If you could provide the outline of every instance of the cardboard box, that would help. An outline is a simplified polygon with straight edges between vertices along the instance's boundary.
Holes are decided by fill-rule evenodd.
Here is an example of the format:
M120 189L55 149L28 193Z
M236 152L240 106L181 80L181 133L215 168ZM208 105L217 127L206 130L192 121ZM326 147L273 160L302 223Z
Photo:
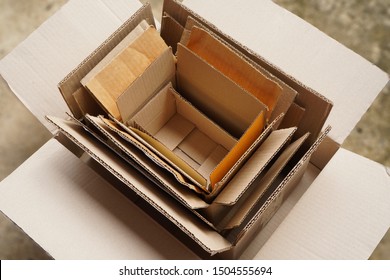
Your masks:
M55 258L194 258L188 248L204 256L230 250L233 258L251 242L241 257L246 258L366 258L389 227L389 206L385 202L389 197L388 176L383 167L337 147L388 80L387 75L304 22L271 2L250 1L244 5L250 16L245 17L246 22L240 21L241 15L235 14L238 3L187 1L186 5L207 19L225 33L225 40L238 39L234 46L256 62L272 76L283 81L299 93L297 97L306 114L313 116L310 120L300 119L302 130L298 135L305 135L309 130L308 143L314 148L320 144L316 140L330 108L328 100L315 92L315 89L334 102L334 109L327 120L334 128L311 158L312 148L305 147L307 152L281 186L251 218L237 242L227 240L184 209L177 207L177 202L167 195L156 193L156 186L136 171L128 169L123 161L113 159L111 152L101 145L84 136L85 132L71 121L59 122L63 132L73 143L60 136L60 140L71 150L79 152L74 143L84 148L94 160L85 159L102 175L169 230L176 233L175 239L105 182L53 140L49 142L19 169L2 183L0 204L2 210ZM99 60L93 51L118 25L117 18L112 16L112 10L123 21L140 6L133 1L116 2L113 6L95 6L88 2L78 3L72 1L0 63L1 73L16 93L28 98L31 91L49 96L55 101L42 112L57 116L67 109L55 93L55 85L90 53L90 58ZM77 25L80 32L64 42L64 35L70 26L65 24L69 16L85 8L90 9L88 23ZM75 43L85 36L89 38L92 26L107 16L104 29L95 34L95 46L84 46L82 51L72 52ZM38 78L32 87L19 78L15 60L36 66L26 68L26 76ZM178 21L191 11L178 9L178 3L168 1L165 10ZM287 51L275 52L275 46L283 46L291 37L302 38L307 35L305 42L295 41L295 54ZM41 102L34 102L36 96L30 96L35 113L42 119ZM51 224L51 233L33 221L43 217ZM355 96L357 91L360 99L351 110L345 110L350 104L343 101ZM284 199L288 199L261 232L257 232L274 213ZM48 53L54 54L50 70L41 62L48 58ZM21 201L29 211L22 211L12 201ZM66 58L54 56L60 45ZM54 28L63 28L60 36L49 31ZM375 182L375 192L364 183ZM358 231L368 224L373 226L366 232ZM303 178L289 197L284 196ZM32 56L24 56L23 48L28 48ZM46 42L45 32L51 33L50 43ZM321 79L326 72L332 83ZM151 13L144 9L144 15L151 20ZM43 57L41 47L49 48ZM281 24L286 28L273 33ZM54 165L61 160L65 161L63 165ZM264 26L259 37L259 25ZM161 244L162 234L167 243ZM21 198L20 193L26 194L27 199ZM73 74L83 71L81 66ZM104 43L99 50L109 46ZM98 224L102 231L95 231ZM189 246L183 247L178 240ZM13 184L21 187L11 189ZM26 184L19 183L28 178ZM257 26L253 30L247 26ZM341 64L339 57L345 58Z

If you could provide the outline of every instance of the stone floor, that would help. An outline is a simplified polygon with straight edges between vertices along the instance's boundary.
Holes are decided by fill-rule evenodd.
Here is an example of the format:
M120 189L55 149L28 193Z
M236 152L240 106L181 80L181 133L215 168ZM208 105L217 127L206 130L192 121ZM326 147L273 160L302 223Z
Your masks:
M368 1L352 0L275 0L277 3L303 18L389 73L390 69L390 0L372 0ZM0 181L8 175L50 138L50 134L42 126L9 90L4 82L0 80ZM381 93L342 146L346 148L390 167L390 86L388 85ZM10 51L62 5L68 1L64 0L0 0L0 59ZM48 258L44 251L0 212L0 259L44 259ZM370 259L390 259L390 233L388 232ZM151 0L157 14L161 9L162 0Z

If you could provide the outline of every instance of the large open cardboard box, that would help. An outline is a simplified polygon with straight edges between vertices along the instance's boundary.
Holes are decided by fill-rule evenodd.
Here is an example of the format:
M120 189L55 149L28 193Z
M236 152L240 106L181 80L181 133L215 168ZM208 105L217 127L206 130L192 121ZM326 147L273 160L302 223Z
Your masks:
M276 208L285 200L277 212L261 231L249 230L240 242L238 251L230 250L228 257L255 258L292 258L363 259L368 257L390 225L390 180L388 171L385 167L340 148L338 148L375 97L388 81L388 76L379 69L297 17L269 1L248 1L244 3L220 1L187 0L184 4L231 38L239 42L238 46L275 76L283 77L284 81L298 91L314 90L332 101L334 106L326 122L334 127L312 156L302 177L290 196L276 195L274 204ZM123 178L125 167L119 163L114 167L102 168L110 156L86 138L82 144L89 149L90 155L100 155L92 159L81 152L78 148L61 134L52 139L1 184L0 209L56 259L111 258L196 258L195 252L204 257L229 249L232 245L206 226L191 226L198 221L187 217L186 212L177 212L172 201L153 195L154 184L144 177L131 174ZM44 115L65 116L68 109L57 89L57 84L142 6L135 0L117 1L71 1L0 62L0 72L15 93L52 132L57 130L44 119ZM131 190L122 183L129 179L131 184L143 186L144 193ZM172 15L176 12L176 3L169 1L167 8ZM80 156L88 165L79 160L69 150ZM271 215L276 211L271 208L266 211ZM177 216L169 216L170 211L176 212Z

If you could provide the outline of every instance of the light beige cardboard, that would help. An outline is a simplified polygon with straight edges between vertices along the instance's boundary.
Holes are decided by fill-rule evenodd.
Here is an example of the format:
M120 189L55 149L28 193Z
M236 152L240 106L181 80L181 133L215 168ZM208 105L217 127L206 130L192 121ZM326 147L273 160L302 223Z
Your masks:
M47 143L5 180L1 182L0 193L1 210L25 232L54 258L59 259L163 259L191 259L198 258L189 249L179 242L132 202L116 190L105 180L83 162L72 154L56 140L52 139ZM24 197L29 197L23 203L23 208L15 207ZM145 184L149 184L147 180L140 178ZM51 175L42 177L42 172ZM59 161L67 164L58 165ZM44 230L37 224L44 225Z
M311 78L316 80L317 90L326 94L327 90L338 96L342 96L347 88L347 100L350 93L366 93L355 95L364 100L356 104L356 112L351 115L352 111L348 111L348 115L344 115L344 118L340 118L342 125L337 124L337 131L341 132L341 136L348 134L348 129L352 128L358 117L360 117L360 110L368 105L372 99L387 81L387 77L381 73L378 69L349 51L346 48L331 40L317 30L293 15L285 11L281 8L270 2L263 1L259 2L255 1L251 1L246 3L250 9L246 12L254 17L245 17L245 19L260 21L264 20L267 24L262 25L256 24L256 35L262 34L259 36L253 36L253 30L247 28L245 33L242 33L243 28L239 25L243 23L242 18L236 18L237 14L230 17L229 11L233 13L235 3L224 2L222 6L218 5L220 1L206 2L201 0L196 3L192 0L192 5L198 5L197 11L207 6L207 10L202 15L206 16L218 22L218 27L222 29L225 28L230 29L229 25L235 24L235 32L242 32L238 35L249 37L239 39L242 43L248 46L252 44L253 49L258 53L262 52L261 47L256 49L255 45L270 46L275 46L275 38L283 40L294 38L306 38L305 42L294 42L296 47L293 57L285 60L283 56L286 55L287 50L279 48L277 53L283 57L283 71L292 75L299 81L302 79L296 76L297 72L305 78ZM106 18L109 22L112 18L111 10L118 14L127 13L130 9L123 9L122 3L130 4L133 1L115 1L115 5L111 1L110 11L95 14L96 9L101 9L103 5L93 5L96 1L83 1L81 5L78 1L70 1L66 9L72 6L74 10L70 10L69 17L72 16L72 22L79 19L86 20L86 25L76 25L81 27L88 32L76 40L66 42L65 45L69 45L74 46L74 42L80 42L84 38L89 38L89 32L88 28L97 32L103 32L104 28L109 27L109 24L102 20ZM20 74L20 70L14 65L20 65L20 63L13 63L12 58L15 61L25 61L27 65L33 66L40 63L33 63L26 57L24 52L20 50L23 48L20 47L0 63L0 70L10 84L10 87L23 96L27 96L32 93L36 93L33 97L35 100L39 92L45 95L44 100L49 100L55 90L49 86L50 91L43 91L42 87L35 90L31 86L27 86L26 90L22 90L23 81L16 79L19 75L10 75L14 69L18 69L17 74ZM354 196L354 206L361 211L377 204L386 196L383 188L374 187L371 183L371 192L364 193L364 196ZM64 13L60 12L42 29L49 27L57 31L51 33L54 37L54 42L56 37L52 34L61 34L61 41L65 38L63 33L58 33L58 27L67 28L67 21L62 22ZM39 36L32 36L34 39L29 38L23 45L29 49L39 49L38 45L49 46L48 41L51 42L51 38ZM371 228L372 232L368 233L358 231L366 225L359 225L359 230L354 232L362 240L372 242L371 244L376 243L379 239L378 228ZM93 20L90 27L84 11L81 16L78 4L89 10L88 17L95 17L99 15L97 23L104 23L100 29L95 29L92 26ZM335 72L336 79L332 80L333 83L317 78L322 76L322 70L315 68L320 65L329 70L327 72L331 73ZM359 171L365 172L367 163L376 175L378 170L383 170L382 166L374 164L375 165L368 164L366 159L359 160L360 167ZM13 205L7 209L7 213L15 211L21 214L20 216L25 217L24 221L32 221L30 213ZM356 258L365 258L370 250L372 250L372 246L368 246L371 248L363 248L359 247L359 250L353 251L347 251ZM302 61L306 56L315 58L310 68L311 72L299 67L301 63L295 63L295 61ZM245 253L245 256L254 257L253 251L259 249L259 245L262 241L256 239ZM341 102L344 97L336 98L337 112L342 112L343 108L350 108L349 104ZM35 223L27 232L38 232L39 235L46 236L45 233L46 228L42 228ZM333 237L328 240L330 243L336 241L337 245L337 230L333 231L328 236ZM13 188L17 193L20 186L19 181L23 176L18 176L17 182L12 183ZM272 230L265 231L266 227L258 237L264 241L264 235L271 235ZM315 246L312 247L313 254L321 250L321 243L315 243L314 239ZM276 237L274 242L278 242L282 240L287 243L285 234L281 234ZM20 201L19 205L26 203L22 197L15 196L9 201ZM31 173L42 176L48 175L41 168ZM43 110L36 110L37 103L32 102L30 105L38 116ZM309 177L312 178L318 173L318 169L309 164L310 170L317 170L311 173ZM273 225L275 229L280 221L274 217L268 225ZM379 222L383 226L388 226L389 222L384 219L379 220L375 217L375 222ZM98 46L96 40L92 35L90 40L86 40L88 44ZM350 198L345 198L340 201L336 201L337 207L339 203L348 205ZM268 56L269 62L280 67L279 62L270 56ZM375 177L379 184L383 184L384 180L383 175ZM67 61L70 61L70 57L75 57L76 54L65 52ZM40 57L38 61L51 59L49 53L45 53L45 57ZM281 24L286 27L280 30L284 32L272 32ZM297 200L297 192L293 192L293 195L289 197L295 203ZM104 252L105 248L99 247L92 251L95 253ZM50 190L45 189L42 193L39 193L39 197L45 197ZM335 258L341 254L341 251L336 254L332 251L328 256ZM357 219L348 219L347 224L357 224ZM44 247L48 248L59 247L52 243ZM363 184L357 179L354 183L360 187ZM9 193L2 196L2 201L8 199ZM267 54L268 55L273 53L276 50L269 48ZM64 67L69 62L63 62L64 64L58 65L59 69ZM284 203L281 208L288 208L291 204ZM322 54L317 57L312 55L312 51ZM313 206L309 202L304 208L309 209ZM377 212L369 214L376 217L381 215ZM46 109L53 108L53 104L47 104ZM101 244L105 244L104 238L98 239ZM60 114L64 110L56 110L55 114ZM56 26L56 21L60 21L63 25ZM24 67L24 69L31 69L35 72L34 67ZM353 90L348 89L349 84L353 84ZM326 48L327 52L325 53L318 48ZM351 73L358 73L353 80ZM62 192L63 196L61 198L62 200L68 196ZM318 188L314 188L313 193L319 192ZM363 74L367 74L366 78L360 79ZM342 57L346 60L334 59L332 57L337 58ZM54 98L54 104L57 104L58 99ZM306 186L310 185L311 180L305 181L305 183L309 182ZM326 192L327 188L321 188L321 191ZM336 76L341 73L342 75L343 79ZM220 15L229 15L229 17L220 17ZM305 179L308 174L306 173L302 176ZM148 251L147 246L141 249ZM54 55L52 61L57 61ZM39 100L39 106L44 104ZM56 232L60 237L62 232ZM91 53L89 49L85 54ZM76 242L82 243L78 238ZM81 53L78 49L77 56ZM345 65L340 65L342 60ZM81 55L76 61L85 55ZM78 197L83 201L84 197ZM52 209L46 209L46 213ZM334 229L339 228L335 224ZM117 232L120 236L123 232ZM118 24L116 17L114 20ZM38 182L43 182L40 178ZM67 207L65 211L70 211ZM26 182L26 187L29 183L30 182ZM237 34L233 36L238 38ZM60 47L65 44L59 44ZM61 70L66 73L72 66L67 71ZM349 70L355 70L350 73ZM290 247L284 247L286 250ZM69 184L73 185L74 181ZM232 19L234 21L227 22ZM305 37L301 35L305 33ZM33 74L37 77L41 76ZM191 1L186 2L191 4ZM283 44L278 45L283 47ZM358 203L363 201L365 203ZM300 202L296 205L299 206ZM344 63L346 61L350 63ZM99 37L104 38L105 36Z
M129 121L134 114L151 98L164 86L170 82L174 84L175 68L175 60L172 53L172 50L169 48L159 57L127 88L123 94L119 96L116 103L122 119L125 124L129 125Z
M389 170L377 163L368 160L360 156L341 148L319 175L268 241L254 258L267 259L367 259L388 229L390 220L390 206L388 202L390 198L390 179ZM295 242L287 242L286 235Z
M84 56L84 60L79 60L79 64L75 64L75 69L59 82L58 87L62 95L73 115L77 118L82 118L82 115L73 97L73 93L80 89L82 86L80 82L93 68L95 66L120 42L139 24L145 19L149 25L154 26L154 20L150 5L145 5L136 10L136 7L133 12L127 19L122 21L123 24L109 37L101 44L104 41L96 42L96 38L84 37L78 37L79 42L82 42L89 38L93 42L97 43L90 53L88 56ZM127 9L127 7L123 5L122 9ZM74 33L79 34L75 30ZM78 42L76 46L80 45ZM121 4L124 4L124 0Z
M293 135L297 128L293 127L288 129L276 130L271 133L264 142L253 154L248 160L245 165L241 168L239 173L235 175L225 188L214 201L215 203L220 204L227 205L235 203L243 194L245 189L236 188L239 186L250 186L253 181L255 180L268 164Z
M53 131L53 127L45 121L44 116L48 114L66 117L65 113L68 109L62 97L58 95L57 83L62 79L96 48L125 21L142 6L138 1L118 1L112 6L112 1L106 0L100 1L86 0L88 1L70 1L59 10L54 17L50 18L9 54L0 61L0 73L7 82L12 90L25 105L49 130ZM58 55L58 50L61 50L61 55ZM26 83L26 80L35 82Z
M113 153L96 140L90 137L86 137L86 131L81 127L72 121L68 121L53 117L48 117L49 120L59 128L62 133L77 145L88 153L88 155L123 183L138 196L151 205L157 211L165 216L170 218L170 223L179 229L189 237L195 236L193 241L200 246L207 252L211 254L228 250L232 247L232 244L218 233L194 215L186 215L188 210L177 204L178 203L169 196L163 194L165 193L133 169L129 168L128 164L112 154Z
M264 195L267 190L276 179L276 178L288 162L301 146L306 139L308 135L304 135L293 143L288 146L276 160L275 162L261 179L256 188L248 194L246 194L246 199L241 203L234 206L239 209L232 216L230 213L230 219L226 219L220 223L225 224L224 229L230 229L239 226L243 221L256 206Z

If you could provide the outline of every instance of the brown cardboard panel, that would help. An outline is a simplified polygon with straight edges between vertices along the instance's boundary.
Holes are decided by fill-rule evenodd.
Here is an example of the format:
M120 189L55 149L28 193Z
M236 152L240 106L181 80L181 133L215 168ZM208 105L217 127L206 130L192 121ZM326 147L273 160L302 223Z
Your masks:
M180 25L177 21L168 14L164 12L161 24L161 30L160 32L161 36L167 44L167 45L172 47L173 53L176 53L177 46L177 42L181 40L180 39L184 30L184 27Z
M107 64L97 71L97 73L88 80L82 80L83 85L87 88L103 107L106 111L117 119L121 119L119 111L116 104L118 98L145 70L156 59L168 48L154 27L150 27L118 54Z
M150 4L146 4L133 15L132 17L122 24L120 28L105 41L60 82L58 86L63 97L73 115L77 118L83 117L82 113L79 109L73 97L73 93L77 91L82 86L80 82L83 77L88 74L88 72L102 60L117 44L125 38L127 34L131 32L142 20L146 20L148 24L155 25L153 15Z
M309 134L306 134L291 144L286 148L267 172L256 185L257 185L250 194L245 194L246 198L243 202L235 205L238 210L228 219L221 223L227 223L222 227L225 229L231 229L240 225L249 214L249 213L255 206L264 195L267 190L271 185L282 170L307 138Z
M183 26L185 26L188 17L191 16L216 34L224 41L228 43L232 47L238 51L244 56L258 65L273 76L287 84L286 89L290 90L291 94L293 91L298 92L295 102L300 106L306 109L305 115L302 119L301 124L298 128L296 135L296 137L301 136L308 132L310 133L309 138L304 144L309 148L316 140L332 107L332 102L317 92L300 83L276 66L266 60L259 54L255 53L231 37L225 34L219 30L200 16L189 9L177 1L171 0L164 1L163 11L167 13ZM274 116L279 115L282 110L275 108ZM294 90L291 92L291 88Z
M192 27L191 34L187 46L191 50L199 56L243 88L247 91L252 94L268 107L267 118L269 118L275 107L281 94L282 89L274 82L264 76L255 68L247 62L239 55L212 35L204 30L197 27Z
M333 157L340 147L340 145L329 137L326 137L313 154L311 158L311 163L317 167L318 168L322 170Z
M264 196L267 198L262 206L257 211L255 215L248 217L251 217L247 225L243 228L241 233L237 236L240 238L244 236L247 238L246 235L248 232L256 232L265 226L280 206L285 199L294 188L300 180L304 173L312 155L318 147L326 137L329 132L331 128L327 127L323 133L318 137L316 141L307 151L304 155L292 169L288 173L280 183L275 189L271 188L267 191L271 193L267 196Z
M229 205L236 203L246 190L261 173L268 164L291 138L295 132L297 128L293 126L293 128L282 129L273 131L256 151L252 155L245 164L226 186L214 201L214 203ZM239 188L236 186L245 186L245 188Z
M157 187L145 178L140 175L135 169L129 167L127 163L119 158L104 146L100 144L86 133L87 133L83 128L71 121L68 121L53 117L47 117L48 120L59 128L62 133L69 138L101 165L121 181L137 195L145 201L165 217L207 252L213 254L228 250L232 247L231 243L209 226L193 214L189 214L188 210L177 204L177 201L166 195Z
M106 67L118 56L122 53L122 51L128 47L146 31L150 26L145 20L142 20L129 34L110 51L92 70L80 81L83 86L96 76L96 75Z
M170 48L169 48L160 55L124 92L124 93L119 96L116 103L120 113L123 123L130 125L129 121L140 108L144 105L160 90L167 84L175 81L175 59Z
M304 116L305 112L305 108L303 108L295 103L292 103L285 116L282 122L280 127L283 128L294 126L299 127L299 125L301 121Z
M237 138L243 134L253 121L265 108L263 104L236 84L214 68L209 65L204 61L185 47L179 44L177 54L177 81L178 91L188 100L224 129ZM235 105L240 104L240 106Z
M168 120L163 123L162 124L157 132L151 133L154 137L165 145L172 151L182 143L186 138L194 129L195 125L186 118L179 114L175 114ZM150 133L149 127L144 129ZM161 103L159 106L161 107Z
M81 87L73 93L73 97L77 104L82 114L83 115L88 114L86 113L93 115L99 115L104 113L104 112L100 106L93 97L89 94L85 88Z

